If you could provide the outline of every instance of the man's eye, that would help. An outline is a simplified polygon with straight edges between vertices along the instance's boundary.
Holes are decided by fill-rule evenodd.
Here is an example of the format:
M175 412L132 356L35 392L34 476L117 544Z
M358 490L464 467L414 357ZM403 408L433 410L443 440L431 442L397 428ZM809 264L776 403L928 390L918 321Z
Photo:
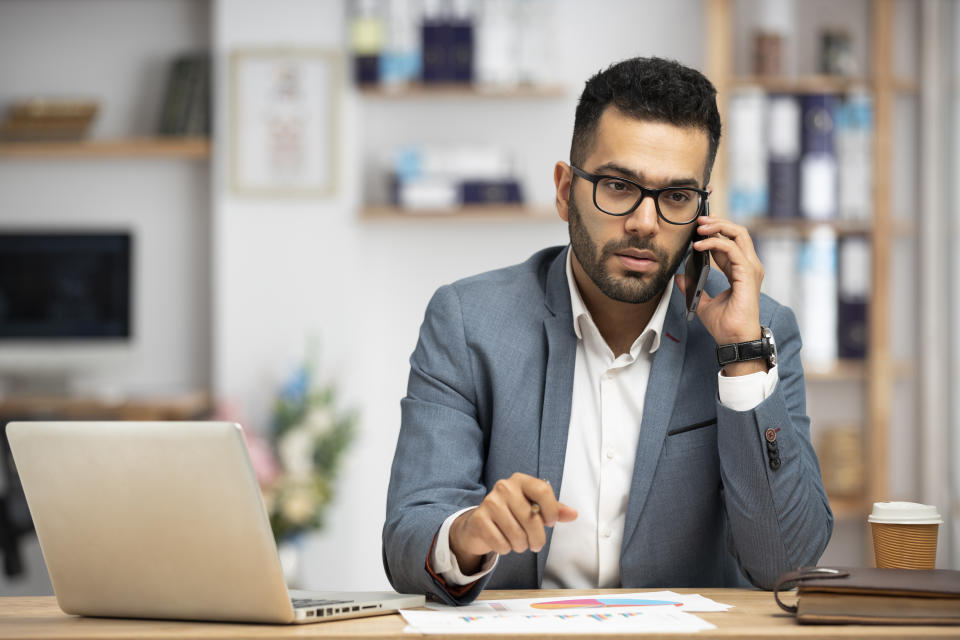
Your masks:
M690 200L691 196L687 192L683 191L670 191L667 195L670 200L674 202L679 204L684 203Z
M608 179L605 184L606 188L611 191L617 193L621 193L625 192L630 191L633 186L628 183L620 180Z

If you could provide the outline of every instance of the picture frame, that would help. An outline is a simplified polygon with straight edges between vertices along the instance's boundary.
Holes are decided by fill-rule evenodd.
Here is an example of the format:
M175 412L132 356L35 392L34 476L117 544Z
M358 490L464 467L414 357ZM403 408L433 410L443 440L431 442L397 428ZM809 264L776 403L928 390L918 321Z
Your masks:
M332 50L318 49L245 49L234 51L230 58L230 178L232 191L239 195L281 197L330 197L337 193L339 181L339 151L338 121L342 75L340 54Z

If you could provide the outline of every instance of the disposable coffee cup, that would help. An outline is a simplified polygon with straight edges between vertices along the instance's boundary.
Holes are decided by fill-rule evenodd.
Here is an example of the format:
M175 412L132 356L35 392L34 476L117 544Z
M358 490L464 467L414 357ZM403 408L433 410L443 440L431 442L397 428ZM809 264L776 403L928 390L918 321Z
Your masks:
M906 502L875 502L868 521L871 525L877 568L933 569L935 564L939 526L943 521L935 506Z

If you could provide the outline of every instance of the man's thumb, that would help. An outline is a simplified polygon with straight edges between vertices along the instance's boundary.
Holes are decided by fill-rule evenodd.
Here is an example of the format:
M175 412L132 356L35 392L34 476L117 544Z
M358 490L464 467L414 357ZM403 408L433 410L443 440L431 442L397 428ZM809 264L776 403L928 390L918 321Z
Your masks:
M559 503L558 522L567 522L575 520L577 518L578 514L577 510L562 503Z

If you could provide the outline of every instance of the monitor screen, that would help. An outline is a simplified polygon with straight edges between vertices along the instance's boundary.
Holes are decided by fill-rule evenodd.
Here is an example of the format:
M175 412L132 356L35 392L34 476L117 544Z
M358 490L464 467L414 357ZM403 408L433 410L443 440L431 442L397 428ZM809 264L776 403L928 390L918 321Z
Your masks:
M47 232L0 231L0 339L97 339L130 337L131 263L131 235L127 233Z

